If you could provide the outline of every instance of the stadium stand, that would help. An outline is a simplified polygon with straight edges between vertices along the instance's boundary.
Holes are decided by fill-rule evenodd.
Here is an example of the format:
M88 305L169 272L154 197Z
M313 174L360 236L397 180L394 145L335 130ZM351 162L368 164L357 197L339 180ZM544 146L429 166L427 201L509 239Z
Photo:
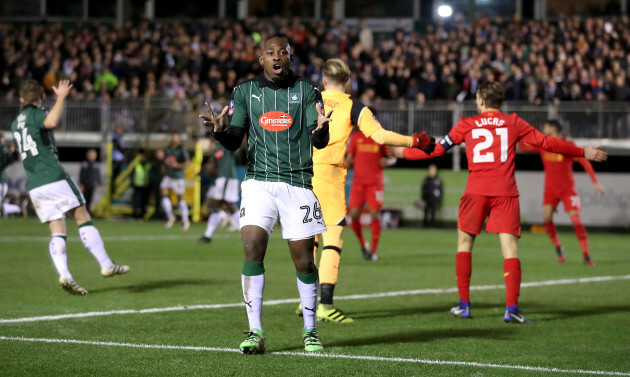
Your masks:
M127 24L122 28L96 23L63 27L58 24L1 24L2 54L0 61L0 97L15 98L20 80L28 77L44 82L48 91L57 79L68 78L75 84L70 99L189 98L194 106L201 97L224 103L236 83L258 71L258 41L272 35L282 33L290 36L295 54L294 69L300 74L319 82L321 63L328 57L339 56L348 62L354 73L351 81L353 93L368 103L380 99L407 99L420 101L470 99L482 80L500 80L508 85L507 100L538 104L563 101L626 101L630 99L628 84L630 21L626 15L612 18L561 18L556 22L490 20L483 17L471 23L431 24L421 33L410 33L400 28L381 41L376 40L371 50L362 48L359 27L346 28L339 22L306 21L282 19L264 20L249 18L241 22L221 20L201 20L192 24L143 22L136 26Z

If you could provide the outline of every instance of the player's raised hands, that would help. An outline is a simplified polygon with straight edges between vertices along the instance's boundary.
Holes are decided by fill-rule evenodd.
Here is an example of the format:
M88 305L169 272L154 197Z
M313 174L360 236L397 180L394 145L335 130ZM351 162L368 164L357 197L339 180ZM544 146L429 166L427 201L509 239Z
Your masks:
M205 126L213 126L213 131L216 133L223 131L224 123L224 118L228 111L228 106L225 106L222 111L219 115L215 115L212 110L209 104L205 102L206 111L208 112L208 115L204 114L199 114L199 118L203 118Z
M69 80L63 80L59 81L56 87L54 85L52 88L57 97L63 97L65 98L68 94L69 96L70 91L73 86L70 82Z
M327 115L324 115L324 110L321 106L319 102L317 103L316 104L316 108L318 115L317 123L317 127L313 130L313 133L321 132L327 130L329 126L329 122L333 119L330 118L333 112L332 108Z
M607 157L607 153L599 149L599 146L589 146L584 149L584 158L591 161L599 162L606 161Z

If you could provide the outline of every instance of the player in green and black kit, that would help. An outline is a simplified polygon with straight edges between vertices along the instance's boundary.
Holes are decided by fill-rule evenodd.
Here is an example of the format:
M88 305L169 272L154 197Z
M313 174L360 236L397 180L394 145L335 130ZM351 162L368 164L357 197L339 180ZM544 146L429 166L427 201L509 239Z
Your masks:
M76 184L63 169L59 161L53 131L60 121L66 97L69 93L72 86L69 81L63 80L53 89L57 97L55 104L48 114L41 107L41 87L37 81L29 79L23 82L20 89L20 100L24 107L20 114L12 124L11 128L14 143L20 154L27 177L27 189L41 223L48 223L52 235L49 250L55 266L60 275L59 285L72 294L86 295L87 291L77 284L70 273L67 266L65 213L72 215L79 228L82 243L94 256L100 264L102 277L107 277L127 273L130 267L113 263L106 252L103 241L98 231L93 225L82 195Z
M265 277L263 262L270 234L277 219L281 222L283 238L287 240L297 274L297 284L303 309L304 327L302 334L306 351L319 351L323 349L316 327L317 293L318 273L313 260L314 236L326 231L319 203L312 190L311 181L313 174L312 153L313 147L324 148L329 141L328 124L331 115L324 116L320 92L315 85L295 75L289 68L292 59L290 45L285 37L272 37L264 42L259 62L263 67L263 73L252 79L241 83L235 88L230 106L226 108L216 117L206 102L208 115L201 115L206 125L213 126L212 135L229 150L235 150L241 145L244 135L248 136L246 176L242 186L242 198L240 212L240 224L245 256L242 272L242 285L250 329L247 339L239 345L243 353L263 353L265 348L261 322L261 312ZM229 125L223 125L226 112L229 116Z
M172 132L168 147L164 150L165 158L164 162L167 168L166 176L162 180L160 186L162 193L162 206L167 218L166 228L171 228L175 221L169 196L169 188L176 194L184 231L189 229L190 223L188 213L188 206L186 202L183 198L185 191L185 170L190 163L190 156L187 150L181 145L180 136L177 132Z
M217 143L211 152L211 156L215 163L217 172L217 176L214 183L208 190L206 195L206 199L209 203L210 215L208 219L206 231L199 241L203 243L209 243L214 232L221 222L224 214L228 215L233 227L239 227L239 215L236 205L239 199L239 181L236 174L236 170L234 152L229 150Z

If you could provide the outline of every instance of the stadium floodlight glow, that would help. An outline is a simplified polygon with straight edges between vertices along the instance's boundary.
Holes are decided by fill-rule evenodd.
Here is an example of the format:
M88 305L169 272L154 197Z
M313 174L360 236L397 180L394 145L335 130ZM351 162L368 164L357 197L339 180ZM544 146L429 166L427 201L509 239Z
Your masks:
M443 18L447 18L451 16L453 12L453 10L451 6L447 5L440 5L437 9L437 15Z

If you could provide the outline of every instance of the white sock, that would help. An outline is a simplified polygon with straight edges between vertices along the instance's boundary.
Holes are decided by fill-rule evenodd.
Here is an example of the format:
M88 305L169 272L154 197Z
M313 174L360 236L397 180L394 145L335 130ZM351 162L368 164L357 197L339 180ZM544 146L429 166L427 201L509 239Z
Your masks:
M210 214L210 215L207 222L207 227L205 233L204 232L204 237L209 238L211 238L218 226L221 221L221 216L219 212L214 212Z
M187 223L189 222L188 207L187 202L186 204L185 200L181 199L179 202L179 207L180 213L182 220L183 223Z
M67 259L65 234L53 234L50 241L49 245L49 249L51 257L56 268L60 276L60 279L69 280L73 280L72 276L69 271L67 263Z
M90 224L91 225L85 225L79 226L79 233L82 241L86 249L91 252L96 259L99 263L102 268L109 268L113 267L113 263L106 252L104 244L98 230L94 226Z
M255 328L261 330L262 330L261 321L261 316L265 278L264 273L260 275L250 276L242 275L243 296L245 301L250 330Z
M231 216L231 220L232 224L235 228L240 228L240 211L236 210Z
M161 204L164 211L166 215L167 219L171 219L173 216L172 205L170 200L169 197L165 196L163 198L162 196Z
M304 323L304 329L312 329L316 328L316 317L315 319L317 308L317 292L318 282L307 284L303 282L297 277L297 285L299 293L302 306L303 315Z
M17 205L7 203L3 203L3 211L2 211L4 215L12 214L21 213L21 208Z

